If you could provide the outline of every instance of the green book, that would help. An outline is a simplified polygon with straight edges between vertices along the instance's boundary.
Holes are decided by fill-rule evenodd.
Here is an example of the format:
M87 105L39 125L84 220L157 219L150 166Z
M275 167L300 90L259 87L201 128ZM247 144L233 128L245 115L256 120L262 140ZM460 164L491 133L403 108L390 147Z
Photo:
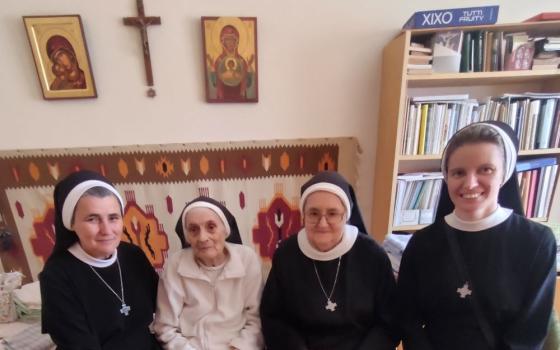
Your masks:
M472 64L474 73L475 72L480 72L484 69L482 69L483 65L483 51L484 53L483 42L484 32L482 31L475 31L477 32L473 32L473 36L472 40L474 41L474 51L471 55L475 58Z
M460 72L468 72L470 71L471 63L470 61L471 57L471 49L472 33L470 32L465 32L462 45L461 56Z

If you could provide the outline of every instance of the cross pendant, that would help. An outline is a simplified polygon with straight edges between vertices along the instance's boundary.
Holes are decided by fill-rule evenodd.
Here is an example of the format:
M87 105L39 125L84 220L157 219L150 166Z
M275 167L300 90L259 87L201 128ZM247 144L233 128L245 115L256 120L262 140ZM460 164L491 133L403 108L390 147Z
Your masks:
M459 294L460 298L464 298L463 299L472 294L472 290L469 289L469 287L468 280L461 288L457 288L456 292Z
M325 307L326 310L333 312L336 310L337 304L338 303L333 302L329 299L327 302L327 305Z
M120 308L120 313L126 315L124 316L128 316L129 313L131 309L130 306L129 306L124 303L123 302L121 309Z

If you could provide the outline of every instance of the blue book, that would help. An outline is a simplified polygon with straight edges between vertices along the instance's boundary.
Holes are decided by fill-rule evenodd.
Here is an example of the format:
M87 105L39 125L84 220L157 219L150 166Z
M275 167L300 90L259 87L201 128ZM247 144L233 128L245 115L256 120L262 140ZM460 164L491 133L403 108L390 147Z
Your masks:
M535 148L538 149L550 148L550 138L552 129L552 125L556 109L557 99L547 99L546 102L545 107L541 109L541 113L539 117L538 131L536 137Z
M472 26L479 25L486 25L495 24L497 21L499 6L483 6L481 7L476 7L436 10L420 11L413 14L403 27L403 29L437 28L442 27Z
M536 169L557 164L557 159L554 157L546 157L544 158L538 158L520 161L517 162L516 167L516 171L519 172Z

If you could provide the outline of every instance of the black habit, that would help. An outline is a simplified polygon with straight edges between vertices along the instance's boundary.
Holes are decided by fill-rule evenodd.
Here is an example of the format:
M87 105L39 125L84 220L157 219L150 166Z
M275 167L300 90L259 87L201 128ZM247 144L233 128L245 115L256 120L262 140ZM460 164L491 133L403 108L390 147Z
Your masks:
M123 350L127 349L142 350L160 349L155 338L150 332L148 328L154 317L158 277L141 249L131 244L121 242L117 249L122 273L125 301L131 308L128 317L120 313L121 303L117 298L91 269L92 267L78 259L68 251L63 251L49 259L39 277L41 285L43 332L49 333L59 349L78 350ZM120 297L121 290L118 267L116 262L105 268L93 267Z
M446 350L484 350L490 348L482 332L469 296L461 298L459 289L466 283L460 277L446 237L448 230L456 236L482 311L486 317L497 340L496 349L502 350L511 349L536 350L541 348L546 332L552 308L556 273L556 245L554 237L549 228L512 212L506 220L490 228L476 232L467 232L451 227L442 217L426 228L414 234L404 253L399 274L399 292L402 304L405 350L421 350L437 349Z
M261 318L267 349L314 350L387 349L394 350L399 336L394 333L395 311L394 306L395 282L389 261L384 251L367 235L358 233L356 240L350 250L341 256L339 277L331 301L338 303L335 311L325 310L327 301L319 283L314 266L314 262L325 290L329 293L333 285L339 258L327 261L313 260L304 255L298 245L297 234L282 243L275 253L271 270L263 294L261 305Z

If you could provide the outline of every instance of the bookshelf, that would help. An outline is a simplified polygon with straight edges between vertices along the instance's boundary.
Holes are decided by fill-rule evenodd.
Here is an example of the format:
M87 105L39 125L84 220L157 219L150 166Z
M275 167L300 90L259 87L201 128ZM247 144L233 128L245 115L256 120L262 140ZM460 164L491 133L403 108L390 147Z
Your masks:
M426 37L439 31L458 30L469 31L476 30L501 31L505 33L526 32L531 35L560 35L560 21L492 25L488 26L444 28L417 30L404 30L386 45L383 52L382 80L379 113L372 221L371 227L374 237L378 242L382 242L386 234L393 231L416 231L426 225L393 226L393 221L396 192L397 174L420 171L438 171L440 164L440 154L418 155L403 155L401 149L407 111L407 97L452 94L469 94L469 97L481 100L489 96L499 96L505 93L542 92L560 92L560 69L545 70L499 71L452 73L407 74L407 65L411 39ZM560 196L557 190L560 176L555 177L552 192L552 203L547 216L539 221L550 220L560 222ZM560 162L560 148L547 148L549 149L523 150L519 152L520 160L540 156L556 157Z

